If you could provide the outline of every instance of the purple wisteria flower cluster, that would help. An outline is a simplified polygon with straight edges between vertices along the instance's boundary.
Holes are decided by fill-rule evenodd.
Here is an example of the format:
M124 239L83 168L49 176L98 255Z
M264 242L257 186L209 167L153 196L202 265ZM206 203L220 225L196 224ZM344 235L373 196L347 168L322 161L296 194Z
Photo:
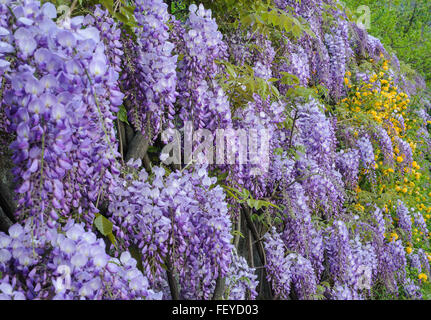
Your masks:
M355 187L357 184L359 169L359 160L360 162L359 151L356 149L352 149L350 150L342 150L337 154L336 163L337 168L342 175L346 184L351 187Z
M265 234L265 249L267 262L266 269L268 280L271 284L275 296L281 299L288 299L290 294L292 277L290 269L291 265L289 260L286 259L287 254L286 249L280 235L274 227L270 231Z
M245 258L237 254L235 250L232 255L232 260L231 264L229 268L228 276L226 280L227 294L228 292L227 298L230 300L236 300L255 299L257 296L256 288L258 284L257 277L256 273L254 268L249 267L247 262Z
M374 149L372 144L368 136L364 136L357 140L357 147L359 151L359 155L362 163L363 168L368 169L374 169L375 161Z
M202 128L212 130L216 128L223 128L231 125L231 112L229 103L223 90L215 80L215 76L219 71L220 67L216 64L216 60L220 60L226 58L227 52L227 47L218 28L217 24L212 16L211 10L205 10L202 4L198 7L193 4L189 7L189 16L184 26L179 27L176 31L176 37L180 39L181 44L178 49L178 53L183 55L183 59L178 64L178 89L179 93L178 102L180 106L180 118L184 121L192 121L195 129Z
M176 90L177 82L176 68L178 55L173 55L174 44L169 41L168 24L170 17L167 10L167 5L161 0L140 0L135 2L136 7L134 13L135 18L138 26L134 30L137 39L135 43L131 38L124 38L124 45L127 49L122 79L123 90L127 92L130 103L126 104L129 118L135 128L151 140L155 140L161 131L163 126L174 127L174 119L175 113L174 104L178 94Z
M398 218L398 225L404 233L406 237L409 241L411 241L412 235L412 219L410 215L409 210L404 204L401 200L398 200L397 206L397 210L396 210Z
M387 165L404 177L414 164L415 146L408 142L410 119L402 112L392 115L398 122L373 127L348 125L361 119L338 118L337 102L348 92L350 63L358 59L379 59L381 53L388 55L380 41L354 25L332 0L278 0L271 2L271 10L283 10L292 20L292 32L256 18L262 11L250 16L259 20L259 25L242 23L228 32L202 4L193 4L177 19L163 0L135 0L132 6L119 1L114 8L95 5L87 16L77 16L74 10L59 18L54 4L32 0L4 0L0 2L0 135L7 132L12 156L17 222L0 234L0 299L207 299L217 298L237 300L260 298L262 294L277 299L368 299L381 294L421 299L421 281L430 275L429 256L424 249L430 235L425 217L409 202L398 199L407 192L400 191L388 205L383 196L373 203L367 184L386 179ZM195 158L182 164L168 164L153 154L161 148L160 134L166 129L178 129L191 121L193 132L211 133L224 128L223 144L237 157L232 164L202 164ZM142 134L150 146L145 146L145 158L124 162L117 149L122 129L126 129L126 148L134 149L130 142ZM424 108L419 110L422 137L431 144L426 126L430 118ZM266 92L253 87L246 98L229 86L247 88L242 79L251 80L250 87L264 85ZM425 246L413 248L414 228L418 228ZM247 70L248 79L232 76ZM248 162L238 158L245 148ZM371 74L356 72L356 76L367 78ZM238 68L231 72L226 61ZM245 140L235 133L245 133ZM186 138L185 129L179 136ZM3 197L0 206L3 215Z
M394 151L393 144L391 139L388 133L384 128L380 126L376 128L375 138L378 142L381 150L383 154L385 164L391 164L393 163Z
M271 165L275 164L273 156L275 150L282 142L284 135L279 133L278 127L286 118L285 111L285 104L280 101L276 101L272 102L267 99L265 100L257 94L253 94L254 101L250 101L244 109L239 110L234 114L237 119L233 123L236 129L240 130L247 135L248 147L245 153L248 159L242 160L241 164L238 157L235 163L229 171L229 178L232 183L243 187L252 192L253 196L257 198L266 196L272 193L274 186L274 175L280 175ZM238 156L241 148L245 147L240 139L242 135L229 136L229 132L227 132L228 136L226 145ZM279 170L284 170L280 166Z
M329 69L330 79L329 87L335 99L338 99L344 92L344 88L343 79L346 72L346 67L348 59L351 53L349 44L348 43L348 23L340 18L338 25L331 33L325 33L324 40L328 49L330 70Z
M124 242L124 249L134 245L140 249L144 270L154 285L161 285L166 277L163 266L167 263L172 263L172 268L179 272L179 281L181 288L181 295L187 299L207 299L213 291L217 276L227 276L232 257L231 226L224 194L220 186L210 188L215 182L215 178L210 178L205 167L199 168L191 172L175 172L166 177L164 168L154 167L151 177L143 170L128 174L119 184L114 191L114 199L111 203L109 209L116 224L114 230L118 238Z
M303 299L313 299L317 289L317 277L310 261L299 254L287 250L280 234L279 234L274 227L269 232L265 234L265 249L267 256L267 265L266 267L268 279L272 285L275 296L282 299L296 298Z
M161 293L153 291L150 287L147 279L136 267L137 262L132 258L128 252L123 252L119 258L113 258L106 254L104 239L98 239L92 231L85 231L84 224L78 224L71 219L59 233L54 229L45 228L43 235L35 238L32 222L28 220L24 227L19 224L11 226L8 235L0 232L0 272L6 274L0 281L0 299L12 300L25 299L59 299L63 300L82 299L162 299Z
M334 123L329 119L325 115L321 105L314 99L307 103L297 105L296 114L297 120L295 125L298 131L294 142L296 146L301 146L305 147L305 151L295 164L296 178L301 178L304 189L311 201L311 206L313 209L321 205L324 209L326 215L336 214L340 211L344 198L344 186L340 172L336 170L335 162L337 157L335 150L336 146L335 131Z
M100 41L99 31L93 27L82 28L83 18L77 16L60 28L52 19L56 17L55 7L48 3L40 7L37 1L27 1L22 5L11 6L14 22L10 27L9 43L17 50L11 56L17 61L7 74L7 86L3 96L3 104L7 105L6 114L11 121L9 130L16 132L16 139L11 145L15 167L13 172L16 178L19 209L21 215L33 215L40 224L48 223L52 227L61 216L71 215L71 211L77 212L79 218L91 224L98 209L94 206L101 189L109 191L114 183L114 176L119 173L116 161L116 138L113 125L114 115L123 95L117 88L118 73L107 62L104 43Z

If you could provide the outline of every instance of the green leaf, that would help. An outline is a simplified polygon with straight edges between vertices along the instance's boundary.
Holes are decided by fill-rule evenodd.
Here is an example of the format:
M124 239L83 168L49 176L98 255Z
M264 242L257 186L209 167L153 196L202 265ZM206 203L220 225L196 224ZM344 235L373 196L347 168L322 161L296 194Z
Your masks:
M160 150L158 150L160 149L154 146L149 146L147 150L148 153L159 153Z
M252 208L255 208L255 200L253 199L248 199L247 202L248 206Z
M260 220L259 216L255 213L253 213L250 218L251 218L251 219L253 222L257 220L259 221Z
M111 233L112 235L113 227L113 223L101 214L98 214L95 219L94 222L94 224L99 232L104 236L109 236Z
M316 34L307 26L303 26L302 30L303 28L303 32L304 31L310 36L313 38L317 38Z
M217 175L217 180L218 182L222 181L226 179L228 175L228 172L224 172L224 173Z
M226 190L226 193L233 198L238 201L239 201L239 198L229 190Z
M274 150L274 154L278 155L282 155L284 150L283 148L275 148Z
M279 207L269 202L264 200L248 199L247 202L248 206L257 210L259 210L264 207L269 207L269 206L277 208L281 210Z
M136 245L131 245L129 248L129 252L133 258L137 261L137 268L141 271L143 271L142 259L142 255L140 250L139 249Z
M241 237L241 238L245 238L243 234L238 230L233 230L232 233L233 236L236 236L237 235Z
M129 17L126 15L120 12L116 12L115 14L115 18L116 18L120 21L126 24L130 23L129 22Z
M243 199L248 199L250 196L250 192L246 189L244 188L240 194L243 196Z
M117 116L119 120L130 125L128 121L127 112L124 106L125 105L121 105L119 110Z
M114 13L113 4L113 0L100 0L100 4L102 4L110 13L112 16Z
M252 14L245 16L241 19L241 25L244 25L242 26L247 27L253 24L254 20L255 20Z
M225 64L228 74L234 77L236 77L236 73L232 65L227 63Z
M113 233L109 233L111 234L107 234L109 235L107 236L110 241L114 246L118 251L118 249L117 242L115 236L114 237Z
M302 31L300 26L296 24L292 27L292 32L295 37L298 38L300 37L302 33L301 31Z
M116 13L115 16L118 20L131 27L136 27L137 25L134 14L134 8L129 6L127 7L121 7L119 12Z
M295 75L285 72L280 72L282 75L283 76L280 81L281 81L282 84L291 85L299 84L300 83L299 78Z
M122 11L123 10L129 13L129 15L135 16L134 15L135 6L133 6L129 5L129 6L122 7Z

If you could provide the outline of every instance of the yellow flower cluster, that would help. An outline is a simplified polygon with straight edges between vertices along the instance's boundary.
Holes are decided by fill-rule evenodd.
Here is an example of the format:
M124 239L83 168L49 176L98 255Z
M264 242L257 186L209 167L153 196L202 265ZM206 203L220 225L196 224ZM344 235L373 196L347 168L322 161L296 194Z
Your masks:
M421 272L418 276L419 281L420 280L424 280L422 281L426 282L428 277L427 276L426 274L422 273Z
M345 109L349 111L353 116L351 120L361 126L364 117L376 123L384 128L391 139L394 149L393 159L403 168L407 167L405 166L406 155L400 152L398 145L398 138L405 139L406 130L410 128L408 123L411 119L403 119L406 114L405 110L410 102L408 95L403 92L399 92L398 88L394 83L391 77L386 77L385 73L388 69L388 60L383 60L380 68L384 71L376 72L372 75L368 82L362 82L358 85L351 85L350 80L351 73L347 72L344 80L346 85L350 89L350 94L345 99L341 100L340 105ZM416 143L412 142L410 144L413 151L416 147ZM354 136L358 137L358 132L354 131Z
M381 149L378 145L374 144L375 163L374 168L362 169L359 176L359 180L352 191L356 200L350 207L353 214L359 215L368 214L371 209L368 203L375 203L385 212L385 219L392 223L385 236L388 242L400 240L404 242L406 254L410 255L418 248L423 248L428 259L431 263L431 252L428 241L431 236L431 232L421 229L416 218L412 218L412 238L408 239L401 230L397 216L397 200L401 199L406 206L413 209L422 216L426 225L431 231L431 191L431 177L427 162L423 160L424 143L417 134L417 130L426 123L420 120L413 108L408 95L400 90L395 84L392 78L387 75L389 61L382 58L372 66L374 71L368 81L357 84L352 81L351 73L347 71L344 80L348 94L346 98L342 99L336 107L338 123L352 129L351 133L355 140L365 132L369 134L379 127L384 129L391 140L393 148L393 153L388 155L387 150ZM412 151L413 161L410 154L405 153L405 146L399 143L400 139L409 145ZM427 275L422 273L417 277L425 283L428 279Z
M397 233L394 232L389 235L389 240L390 242L398 240L399 237Z

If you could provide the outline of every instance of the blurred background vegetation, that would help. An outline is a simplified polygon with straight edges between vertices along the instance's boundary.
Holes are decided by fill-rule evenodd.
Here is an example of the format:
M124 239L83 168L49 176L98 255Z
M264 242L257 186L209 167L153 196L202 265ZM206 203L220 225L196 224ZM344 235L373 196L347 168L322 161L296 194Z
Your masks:
M431 84L431 0L344 0L346 7L350 10L351 14L361 16L357 11L359 7L364 5L369 7L371 16L369 33L374 36L380 39L388 50L393 50L400 61L403 71L408 73L409 69L414 69L426 79L428 92Z

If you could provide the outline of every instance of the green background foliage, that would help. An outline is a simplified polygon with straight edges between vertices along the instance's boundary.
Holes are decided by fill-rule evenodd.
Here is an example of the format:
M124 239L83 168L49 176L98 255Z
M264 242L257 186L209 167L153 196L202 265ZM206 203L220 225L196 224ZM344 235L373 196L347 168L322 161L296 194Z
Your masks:
M427 0L344 0L345 3L350 10L352 15L359 17L362 14L356 10L362 5L369 6L371 17L369 33L379 38L388 50L393 50L396 54L400 61L406 63L401 65L402 71L411 71L412 67L424 77L427 83L428 88L431 83L431 1Z

